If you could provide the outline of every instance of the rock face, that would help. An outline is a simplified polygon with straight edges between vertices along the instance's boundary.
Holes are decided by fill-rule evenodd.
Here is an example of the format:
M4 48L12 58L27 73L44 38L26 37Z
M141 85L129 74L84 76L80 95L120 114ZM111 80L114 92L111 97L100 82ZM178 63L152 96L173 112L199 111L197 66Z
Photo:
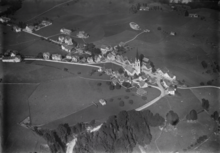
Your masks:
M98 152L132 152L133 148L137 145L145 145L150 143L152 138L149 127L149 124L154 127L164 125L164 119L158 114L154 115L148 110L142 112L138 112L133 110L131 111L122 111L117 115L109 117L106 123L103 124L99 131L92 133L85 133L78 136L78 140L74 149L74 152L78 153L82 153L89 152L87 153Z

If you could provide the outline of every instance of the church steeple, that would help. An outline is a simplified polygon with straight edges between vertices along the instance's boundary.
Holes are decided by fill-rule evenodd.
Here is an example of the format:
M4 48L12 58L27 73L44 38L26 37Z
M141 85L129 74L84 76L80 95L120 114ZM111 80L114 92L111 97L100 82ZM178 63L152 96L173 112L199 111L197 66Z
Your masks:
M138 62L139 58L139 53L137 49L136 54L136 59Z

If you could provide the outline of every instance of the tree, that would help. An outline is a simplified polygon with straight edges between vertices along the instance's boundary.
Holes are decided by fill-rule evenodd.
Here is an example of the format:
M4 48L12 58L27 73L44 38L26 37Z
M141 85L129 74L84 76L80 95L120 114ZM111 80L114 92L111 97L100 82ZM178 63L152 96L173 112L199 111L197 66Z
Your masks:
M118 71L120 73L118 74L123 74L124 72L124 70L121 66Z
M202 101L202 108L207 111L208 111L209 107L209 101L203 98Z
M118 82L115 87L117 88L115 89L121 89L121 86Z
M190 111L188 115L187 113L186 119L189 120L193 120L193 121L198 119L197 113L194 109Z
M179 121L179 117L178 114L171 110L172 111L169 111L166 115L167 123L171 125L176 126L177 125Z
M204 69L206 69L208 66L209 65L205 62L207 61L202 61L201 63Z
M129 104L133 105L132 104L134 103L133 100L129 100Z
M123 107L124 105L124 101L120 101L119 106Z
M21 29L22 29L26 28L27 24L23 22L19 22L18 25Z
M157 30L162 30L162 28L160 27L158 27Z
M219 116L219 115L218 111L213 111L215 112L211 115L211 119L212 117L216 122L218 120Z
M112 90L114 90L115 86L114 88L114 85L110 85L109 89Z
M185 13L185 17L186 15L188 18L189 14L189 13L186 9Z

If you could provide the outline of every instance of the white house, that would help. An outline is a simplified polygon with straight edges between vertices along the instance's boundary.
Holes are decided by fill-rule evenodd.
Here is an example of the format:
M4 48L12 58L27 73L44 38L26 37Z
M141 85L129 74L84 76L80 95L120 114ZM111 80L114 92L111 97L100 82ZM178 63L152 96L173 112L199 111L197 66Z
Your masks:
M62 44L64 41L64 36L59 36L58 39Z
M87 60L88 63L94 63L93 58L92 57L88 57Z
M0 17L0 22L5 23L6 23L12 19L5 17Z
M17 26L13 26L13 30L16 32L21 32L21 28Z
M61 49L67 52L71 52L74 47L75 46L62 44L61 47Z
M111 53L110 52L107 56L107 59L110 60L114 61L115 60L115 56Z
M134 22L130 22L130 24L129 24L132 29L137 30L141 30L139 26L139 25Z
M52 60L59 61L63 60L62 59L62 56L59 54L52 54Z
M46 26L52 25L52 22L44 20L42 20L41 23L41 25Z
M106 101L104 99L100 99L99 102L100 104L104 106L105 104L106 106Z
M68 45L73 45L72 38L68 36L67 35L64 39L64 43L66 43Z
M149 11L151 9L147 6L141 6L139 10L142 11Z
M171 37L172 36L175 36L176 34L176 32L172 32L174 31L170 32Z
M73 32L72 31L68 29L63 28L59 31L63 34L69 35Z
M189 13L189 17L194 18L198 18L199 17L198 14L194 13Z
M21 62L21 57L18 55L14 56L16 57L4 57L2 58L2 62L9 62L16 63Z
M72 60L70 61L74 62L77 62L78 60L78 58L74 56L72 56Z
M72 58L71 54L67 54L66 57L66 59L71 60Z
M50 53L49 52L45 52L43 53L43 57L45 60L49 60L50 58Z
M110 51L114 50L113 49L112 47L105 45L101 45L100 49L103 55Z
M86 32L85 34L85 31L79 31L77 35L78 38L85 38L83 39L89 38L89 36Z
M27 25L25 29L27 32L32 33L34 29L34 26L28 25L30 26Z

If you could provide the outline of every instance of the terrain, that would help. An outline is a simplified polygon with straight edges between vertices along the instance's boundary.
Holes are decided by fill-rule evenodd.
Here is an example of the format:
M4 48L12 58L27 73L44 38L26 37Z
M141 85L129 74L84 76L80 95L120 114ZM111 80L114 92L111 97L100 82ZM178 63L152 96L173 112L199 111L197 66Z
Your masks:
M220 56L218 49L212 46L218 45L219 29L218 12L213 10L201 8L188 11L204 16L206 20L186 17L183 12L173 11L167 6L163 6L164 10L141 11L134 14L130 13L129 8L136 2L122 1L92 0L94 1L82 0L76 3L73 1L68 2L45 13L45 11L63 2L59 0L37 1L23 0L22 7L13 16L16 20L26 22L31 24L46 17L53 21L53 25L38 31L36 33L46 36L53 36L52 38L57 40L61 28L77 29L85 31L90 34L90 38L86 39L85 42L93 43L99 48L102 44L114 46L122 42L132 39L138 32L133 30L129 27L129 22L136 22L144 29L150 29L152 32L141 35L134 40L128 43L132 49L124 55L129 58L134 59L137 49L140 54L143 54L151 60L157 68L167 68L181 81L188 86L200 86L201 82L205 84L211 80L211 84L215 86L219 86L219 73L213 72L212 65L215 62L220 64L219 60ZM147 88L146 99L136 94L136 89L128 90L123 88L119 89L110 90L107 83L111 79L106 75L101 76L97 73L91 75L92 68L82 66L53 63L49 63L41 61L35 61L31 62L24 62L16 64L12 63L0 63L0 78L2 78L1 87L1 100L4 102L0 105L3 111L0 116L4 118L2 130L6 131L2 137L5 152L50 152L44 139L28 129L17 124L29 115L31 118L31 124L39 126L43 128L54 129L60 124L67 123L72 126L80 122L89 122L94 119L99 123L104 123L109 116L115 115L124 110L129 111L139 107L159 96L159 91L154 88ZM178 114L180 120L175 129L167 127L163 129L156 127L150 127L152 138L151 143L142 147L145 152L171 152L178 151L182 152L198 139L201 135L207 135L208 139L204 144L187 150L190 152L196 151L205 152L219 152L219 136L214 135L214 128L217 123L209 117L215 111L219 111L219 90L212 88L199 88L197 89L178 89L178 94L174 96L168 96L164 97L154 104L147 108L154 113L158 113L165 118L167 113L172 110ZM9 26L0 25L4 32L0 34L0 38L4 38L1 43L0 50L2 54L6 49L13 49L18 50L21 54L37 56L41 52L59 53L66 56L66 52L61 50L59 46L45 41L26 33L14 33ZM185 118L189 111L193 109L199 112L203 109L201 104L203 98L209 100L209 112L204 111L198 114L198 123L188 123ZM107 105L102 107L97 101L101 98L106 99ZM205 69L200 62L204 61L209 65ZM174 31L178 34L174 36L169 35L170 31ZM132 152L141 152L138 146ZM82 39L74 39L79 43L83 43ZM130 99L134 102L132 104L128 103ZM119 105L122 100L124 105ZM162 5L155 2L155 5ZM66 67L69 71L64 71ZM161 30L157 29L161 26Z

